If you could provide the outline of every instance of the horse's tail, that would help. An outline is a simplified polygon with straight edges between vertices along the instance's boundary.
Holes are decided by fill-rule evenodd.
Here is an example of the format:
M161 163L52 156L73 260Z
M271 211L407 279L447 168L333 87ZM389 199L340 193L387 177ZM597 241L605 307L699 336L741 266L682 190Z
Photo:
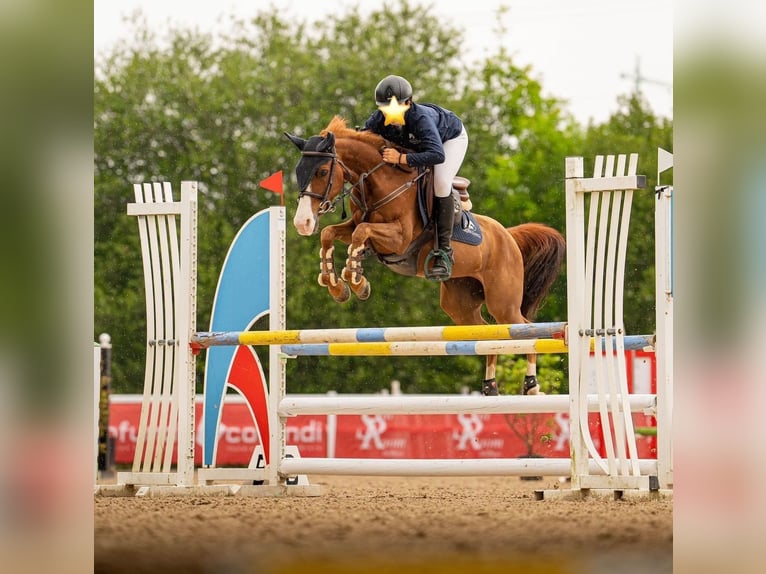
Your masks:
M533 321L542 302L549 292L561 269L566 254L566 243L562 234L553 228L546 225L535 223L527 223L507 228L520 248L523 257L524 271L524 291L521 312L528 320Z

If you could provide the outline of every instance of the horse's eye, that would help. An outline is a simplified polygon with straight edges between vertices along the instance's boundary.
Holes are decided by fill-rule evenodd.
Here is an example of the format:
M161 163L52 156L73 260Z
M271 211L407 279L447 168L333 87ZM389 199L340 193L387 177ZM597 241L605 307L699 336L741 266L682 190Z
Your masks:
M329 171L329 170L325 168L321 168L323 169L318 170L317 175L320 177L325 177L328 175Z

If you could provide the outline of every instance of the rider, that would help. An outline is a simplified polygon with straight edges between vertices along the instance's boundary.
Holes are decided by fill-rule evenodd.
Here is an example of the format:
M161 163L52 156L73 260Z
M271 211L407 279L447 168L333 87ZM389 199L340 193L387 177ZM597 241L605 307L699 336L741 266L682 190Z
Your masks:
M454 203L452 197L452 182L462 164L468 145L468 135L460 118L450 111L437 105L429 103L416 104L412 98L411 83L401 76L389 75L381 80L375 88L375 101L378 108L368 119L362 129L369 130L379 134L388 140L413 152L404 154L393 148L386 148L383 152L383 160L391 164L416 167L433 166L434 188L434 222L436 227L437 247L431 254L433 262L429 278L442 282L450 277L453 260L451 242L454 213Z

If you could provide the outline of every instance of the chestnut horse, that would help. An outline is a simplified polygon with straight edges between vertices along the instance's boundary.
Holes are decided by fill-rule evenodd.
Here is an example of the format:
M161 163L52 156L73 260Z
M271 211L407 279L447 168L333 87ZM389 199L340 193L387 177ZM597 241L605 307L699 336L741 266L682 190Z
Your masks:
M383 163L381 153L384 147L394 145L373 132L350 129L343 118L336 116L321 133L306 140L290 134L285 134L301 151L302 156L296 168L300 194L293 225L301 235L308 236L317 232L319 217L350 196L352 217L339 224L325 226L321 231L319 285L326 287L336 301L343 302L349 299L349 287L361 301L370 297L370 284L363 274L362 259L372 251L381 262L399 274L424 277L434 237L433 228L418 202L418 184L424 176L417 169ZM538 308L558 275L565 255L565 240L559 232L545 224L529 223L507 228L492 218L471 213L481 232L481 243L473 245L453 239L454 262L450 278L441 283L440 306L456 325L487 324L481 313L483 304L496 323L519 324L533 321ZM527 355L527 373L522 389L522 394L536 394L539 390L536 374L536 355ZM482 394L498 395L495 378L496 356L487 356ZM336 240L348 245L346 264L338 277L334 262L334 244ZM455 192L457 216L463 218Z

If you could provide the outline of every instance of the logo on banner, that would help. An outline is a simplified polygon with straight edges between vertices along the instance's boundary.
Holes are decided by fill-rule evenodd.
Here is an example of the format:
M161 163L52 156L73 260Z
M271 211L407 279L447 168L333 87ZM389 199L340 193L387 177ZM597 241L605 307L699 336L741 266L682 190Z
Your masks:
M570 427L568 414L564 413L556 413L555 420L559 428L559 432L553 437L555 442L554 447L554 451L563 451L568 448L568 442L570 438Z
M478 435L481 433L484 425L480 418L474 414L458 414L457 419L461 426L461 432L453 431L453 439L458 441L456 450L467 450L469 443L473 450L480 450L481 448Z
M241 445L253 445L260 444L257 429L251 425L228 425L223 422L219 423L215 439L217 444L220 440L226 445L232 446ZM201 447L204 445L204 419L200 419L195 436L195 443Z
M357 430L356 434L356 438L361 441L360 450L369 450L371 442L377 450L384 450L384 445L382 437L387 428L387 424L384 418L380 415L362 415L361 418L365 426L364 432Z

